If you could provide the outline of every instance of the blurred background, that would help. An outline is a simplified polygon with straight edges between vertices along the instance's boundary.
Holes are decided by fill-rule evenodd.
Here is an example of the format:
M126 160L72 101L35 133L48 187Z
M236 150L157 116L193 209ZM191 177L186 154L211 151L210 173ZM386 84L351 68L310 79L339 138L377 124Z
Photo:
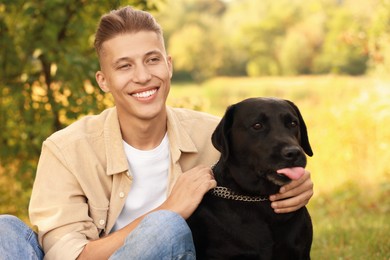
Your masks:
M272 96L292 100L300 109L305 119L314 153L308 164L314 184L315 193L308 206L314 223L313 259L390 259L390 0L143 0L126 1L114 0L101 1L93 0L0 0L0 214L14 214L28 223L28 205L42 142L51 134L87 114L95 114L113 105L112 98L99 90L94 76L99 64L93 46L95 28L100 16L113 8L129 5L152 12L164 29L167 50L173 58L174 74L170 97L168 101L170 105L190 108L222 116L227 106L248 97L259 96Z

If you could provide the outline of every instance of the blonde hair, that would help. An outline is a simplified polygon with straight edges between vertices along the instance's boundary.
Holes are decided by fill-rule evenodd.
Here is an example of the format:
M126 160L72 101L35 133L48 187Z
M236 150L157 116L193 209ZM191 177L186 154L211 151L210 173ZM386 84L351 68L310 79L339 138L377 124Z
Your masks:
M163 44L164 44L162 28L151 14L147 12L139 10L136 10L129 6L127 6L120 9L111 11L107 14L102 16L99 23L95 36L94 46L97 53L100 58L102 47L104 42L113 38L120 34L131 33L135 33L141 31L152 31L156 33L161 39Z

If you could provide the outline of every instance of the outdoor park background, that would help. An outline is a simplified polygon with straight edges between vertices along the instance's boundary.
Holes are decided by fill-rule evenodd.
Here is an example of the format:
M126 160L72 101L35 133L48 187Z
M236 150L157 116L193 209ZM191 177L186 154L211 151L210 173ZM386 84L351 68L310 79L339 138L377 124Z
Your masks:
M315 194L308 206L314 223L313 259L390 259L390 29L390 0L177 0L135 1L39 0L0 0L0 214L14 214L28 222L28 204L42 141L52 133L86 114L95 114L112 105L112 99L98 89L94 79L98 64L92 43L98 18L108 10L128 4L152 11L164 28L167 50L173 57L175 69L169 104L208 112L222 116L227 106L244 98L255 96L274 96L292 100L299 106L306 122L314 154L309 160L308 169L312 172Z

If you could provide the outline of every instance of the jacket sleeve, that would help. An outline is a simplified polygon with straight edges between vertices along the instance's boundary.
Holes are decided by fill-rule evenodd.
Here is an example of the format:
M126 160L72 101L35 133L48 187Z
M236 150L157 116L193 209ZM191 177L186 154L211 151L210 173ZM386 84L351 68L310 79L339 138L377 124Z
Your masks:
M39 241L43 248L45 253L45 259L76 259L88 242L88 240L99 238L99 230L90 215L88 203L81 187L70 166L58 147L51 140L46 140L43 144L42 150L38 165L36 177L33 188L29 209L31 223L38 228L38 233Z

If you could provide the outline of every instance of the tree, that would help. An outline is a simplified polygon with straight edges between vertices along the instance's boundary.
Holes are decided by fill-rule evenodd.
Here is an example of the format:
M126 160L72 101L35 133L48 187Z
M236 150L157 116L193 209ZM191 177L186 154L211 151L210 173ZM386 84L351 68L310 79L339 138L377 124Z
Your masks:
M220 20L224 13L227 5L221 0L176 0L174 1L169 1L167 5L162 8L157 18L162 24L167 42L167 47L169 54L173 57L174 73L174 80L179 75L188 75L192 80L201 81L217 74L217 71L223 66L224 34L220 27Z
M321 53L316 59L314 67L314 71L318 73L328 73L330 72L338 74L360 75L365 73L367 66L368 55L367 50L367 41L365 24L364 17L352 14L347 8L338 8L333 10L332 17L328 23L327 22L326 35L322 47Z
M155 1L138 0L128 1L109 0L92 4L85 0L11 0L0 4L0 148L0 212L21 215L26 215L28 199L42 142L50 134L64 127L82 115L99 112L112 103L108 99L95 85L94 74L98 67L97 57L93 48L94 33L99 17L110 9L129 4L145 9L154 8ZM4 185L11 182L14 186ZM6 207L15 204L13 208Z
M373 20L368 32L369 40L368 47L370 55L370 60L369 65L371 72L381 75L389 75L390 71L390 25L390 2L388 1L382 0L376 9L376 12L373 16Z
M236 27L236 35L234 38L237 43L238 49L242 50L246 50L247 64L247 72L250 76L273 75L278 75L283 74L283 67L280 58L280 52L286 35L289 29L296 24L300 20L302 15L299 1L286 1L288 0L276 1L269 0L261 1L256 1L245 0L233 2L230 7L231 13L228 13L236 22L234 26Z

